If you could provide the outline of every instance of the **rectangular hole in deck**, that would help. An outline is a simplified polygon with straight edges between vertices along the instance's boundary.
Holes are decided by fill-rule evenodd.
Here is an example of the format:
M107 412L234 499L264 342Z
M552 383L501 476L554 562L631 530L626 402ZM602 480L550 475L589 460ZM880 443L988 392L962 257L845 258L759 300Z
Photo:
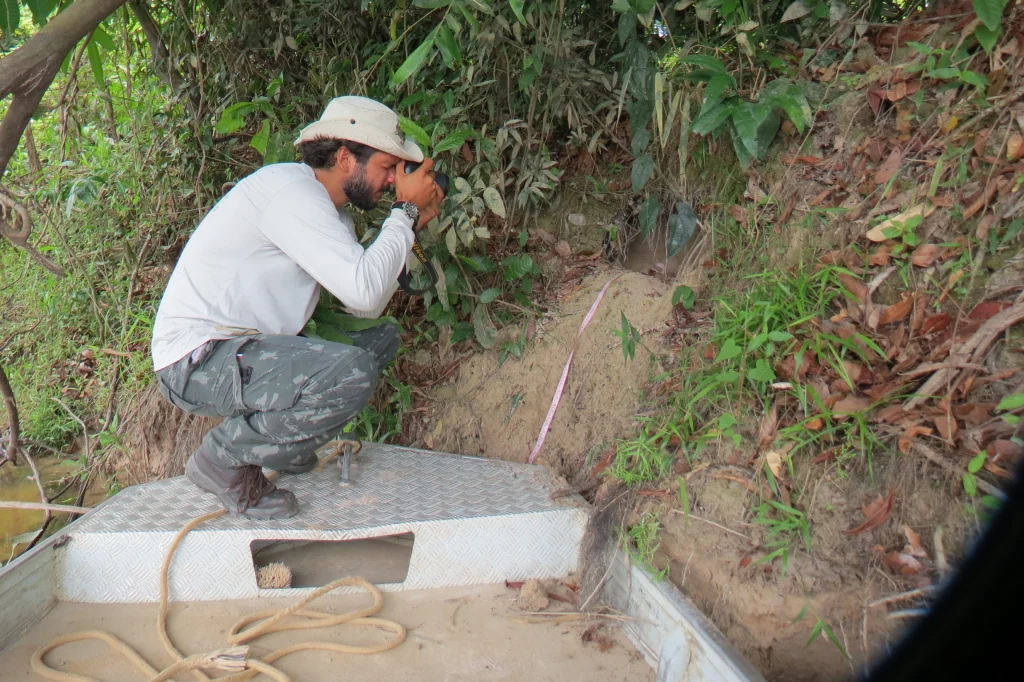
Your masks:
M324 586L342 577L362 577L374 584L403 583L409 569L414 540L413 532L398 535L342 541L274 540L256 540L249 544L261 588L270 589L287 587L300 588L312 588ZM283 584L282 571L272 564L283 564L291 573L291 585Z

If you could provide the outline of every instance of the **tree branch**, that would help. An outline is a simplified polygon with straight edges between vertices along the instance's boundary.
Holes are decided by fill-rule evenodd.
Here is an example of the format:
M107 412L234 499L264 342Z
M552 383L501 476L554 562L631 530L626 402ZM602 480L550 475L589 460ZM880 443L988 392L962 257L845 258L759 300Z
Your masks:
M0 365L0 395L4 400L10 434L8 446L4 455L0 462L9 461L16 466L19 444L19 421L17 407L13 391L2 365Z

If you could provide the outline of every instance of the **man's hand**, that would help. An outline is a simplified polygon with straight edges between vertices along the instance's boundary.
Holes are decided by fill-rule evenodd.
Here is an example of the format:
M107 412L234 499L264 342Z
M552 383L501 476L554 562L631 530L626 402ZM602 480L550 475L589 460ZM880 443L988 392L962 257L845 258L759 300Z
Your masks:
M419 219L417 225L417 231L421 230L439 214L440 204L443 199L441 191L434 181L434 173L430 170L434 164L433 159L426 159L415 172L407 174L405 170L405 161L401 162L395 177L395 184L396 200L401 201L407 201L416 205L419 210Z

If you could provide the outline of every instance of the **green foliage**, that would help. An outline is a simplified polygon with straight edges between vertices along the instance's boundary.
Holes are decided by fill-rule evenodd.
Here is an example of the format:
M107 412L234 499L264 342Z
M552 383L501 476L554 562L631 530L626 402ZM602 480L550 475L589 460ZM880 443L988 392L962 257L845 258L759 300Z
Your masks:
M777 558L781 559L781 575L786 575L790 554L797 549L802 539L806 552L811 552L810 526L804 513L775 500L767 500L753 509L754 515L754 523L765 527L766 535L764 546L769 550L766 555L758 559L757 563L771 562Z
M628 321L623 311L621 314L621 330L614 330L613 333L621 339L623 356L626 361L634 359L636 345L640 342L641 338L640 332L628 322Z
M659 571L654 565L655 554L660 546L660 532L661 528L658 514L652 511L647 513L638 523L631 526L626 533L627 551L631 557L652 574L655 580L660 581L667 577L669 570L669 566Z
M670 436L667 430L652 430L649 424L644 427L636 438L619 442L616 446L615 457L607 474L630 486L636 486L657 481L666 475L671 470L672 458L665 447Z
M693 308L695 300L695 294L692 288L685 285L681 285L674 290L672 298L672 306L682 304L685 310L690 310Z

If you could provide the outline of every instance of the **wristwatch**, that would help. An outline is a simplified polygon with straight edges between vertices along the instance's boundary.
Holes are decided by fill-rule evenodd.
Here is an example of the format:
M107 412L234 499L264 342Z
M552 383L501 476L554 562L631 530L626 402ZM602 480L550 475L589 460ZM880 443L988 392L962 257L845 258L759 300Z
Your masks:
M405 214L408 217L412 220L414 230L418 224L419 214L419 209L416 204L406 201L397 201L392 204L392 210L397 209L401 209Z

